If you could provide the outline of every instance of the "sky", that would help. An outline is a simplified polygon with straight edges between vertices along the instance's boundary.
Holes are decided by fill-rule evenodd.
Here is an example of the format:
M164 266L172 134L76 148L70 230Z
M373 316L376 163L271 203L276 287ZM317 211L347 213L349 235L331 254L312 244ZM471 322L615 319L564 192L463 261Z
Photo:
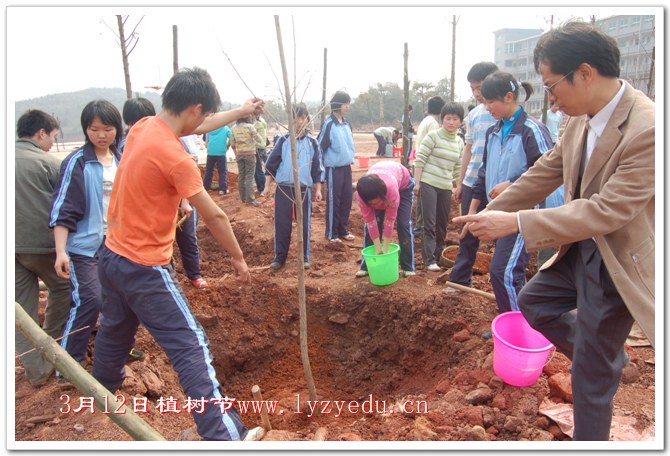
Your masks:
M494 31L503 28L549 29L552 13L556 24L572 16L588 18L592 14L602 17L613 14L616 8L591 7L587 8L489 7L399 6L382 5L366 7L265 6L261 7L192 7L162 6L135 8L127 7L67 7L63 6L11 7L7 8L7 96L15 101L56 93L77 91L91 87L125 87L115 14L129 15L125 29L129 34L138 22L139 41L129 58L132 91L145 92L147 86L165 85L173 72L172 25L178 26L179 67L200 66L210 72L224 101L239 103L252 96L279 101L284 90L274 17L279 15L290 86L296 86L297 99L305 101L320 100L322 95L323 55L327 47L327 99L336 90L345 90L355 97L375 83L395 82L402 88L404 42L409 46L409 80L435 83L451 75L452 19L456 14L456 99L465 101L472 95L465 75L475 62L494 59Z

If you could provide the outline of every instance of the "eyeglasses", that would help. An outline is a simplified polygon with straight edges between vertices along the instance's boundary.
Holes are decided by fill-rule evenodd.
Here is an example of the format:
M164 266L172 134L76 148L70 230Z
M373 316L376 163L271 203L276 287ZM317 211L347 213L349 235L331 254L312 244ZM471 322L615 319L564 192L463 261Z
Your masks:
M562 81L569 76L574 73L575 70L572 70L550 86L544 85L544 89L550 96L554 96L553 88Z

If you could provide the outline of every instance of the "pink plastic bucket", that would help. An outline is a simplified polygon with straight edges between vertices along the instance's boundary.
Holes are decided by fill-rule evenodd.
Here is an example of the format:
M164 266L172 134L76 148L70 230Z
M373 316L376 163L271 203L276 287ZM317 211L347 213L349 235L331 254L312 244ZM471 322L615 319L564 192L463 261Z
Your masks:
M510 385L522 387L533 385L538 379L546 362L549 354L553 346L542 334L530 327L520 311L511 311L499 315L492 321L492 332L494 343L494 352L493 367L497 376Z

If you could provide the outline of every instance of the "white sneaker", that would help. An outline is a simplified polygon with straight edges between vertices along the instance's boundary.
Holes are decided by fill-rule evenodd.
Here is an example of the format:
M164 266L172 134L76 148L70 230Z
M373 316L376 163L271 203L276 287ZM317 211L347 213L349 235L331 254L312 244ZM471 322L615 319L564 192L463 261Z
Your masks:
M369 275L369 274L367 270L360 270L356 272L355 277L358 278L364 277Z
M442 270L436 263L432 263L426 267L426 270L434 272L439 272Z
M265 429L259 426L249 430L243 441L260 441L265 435Z
M403 273L404 277L408 277L415 276L416 274L416 272L412 271L403 271Z

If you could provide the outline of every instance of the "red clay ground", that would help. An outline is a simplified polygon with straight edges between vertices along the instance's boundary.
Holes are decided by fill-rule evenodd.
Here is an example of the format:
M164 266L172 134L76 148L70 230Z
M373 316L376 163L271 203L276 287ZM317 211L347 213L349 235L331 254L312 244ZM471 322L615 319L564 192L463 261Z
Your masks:
M367 278L354 279L362 245L363 221L354 206L350 225L356 241L335 246L324 238L324 202L314 204L312 224L311 269L305 272L311 366L319 400L364 402L371 394L383 413L333 413L309 417L308 394L299 352L299 315L297 301L297 274L295 254L290 256L284 268L276 273L266 268L273 258L273 200L264 199L260 208L240 204L235 174L229 173L231 194L211 194L228 215L252 273L252 284L238 285L228 257L201 222L198 230L202 271L210 287L199 291L188 285L176 250L176 267L185 294L208 335L218 377L229 397L251 401L250 386L259 384L265 400L277 400L284 414L269 417L275 431L267 438L279 440L313 440L318 428L325 428L325 440L568 440L555 423L537 412L545 397L557 403L569 402L567 394L549 386L568 373L569 360L556 353L534 386L522 388L505 385L492 370L493 342L480 338L496 315L495 303L473 294L446 295L435 281L438 274L424 270L417 250L418 274L386 287L371 286ZM37 390L29 386L18 362L16 372L15 439L25 441L130 440L129 436L101 413L60 414L60 390L53 379ZM634 419L632 427L640 433L653 431L655 420L655 388L654 351L649 347L627 347L633 361L624 373L624 381L615 398L615 415ZM148 355L144 361L130 364L135 378L128 379L120 391L127 396L148 395L152 409L159 397L185 398L166 355L142 327L135 344ZM143 418L169 440L178 439L181 432L194 426L191 414L161 414L154 410ZM374 139L357 140L358 154L374 155ZM491 293L487 275L475 275L474 287ZM261 424L258 414L243 414L243 419L249 427ZM401 404L410 409L425 406L427 413L402 413ZM449 226L449 243L457 242L456 226ZM355 168L354 180L365 172ZM483 244L481 251L490 252L492 246ZM78 400L75 391L66 391Z

